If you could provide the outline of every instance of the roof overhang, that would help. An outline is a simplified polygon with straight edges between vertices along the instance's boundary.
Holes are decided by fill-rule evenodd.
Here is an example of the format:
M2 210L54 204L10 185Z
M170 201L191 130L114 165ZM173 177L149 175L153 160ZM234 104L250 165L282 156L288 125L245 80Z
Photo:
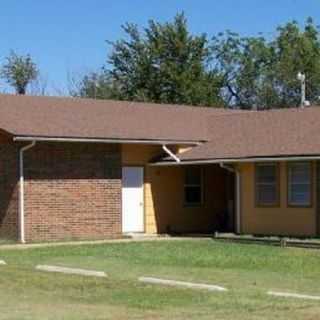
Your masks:
M166 161L151 163L148 165L155 166L170 166L193 165L209 164L230 163L241 163L264 162L287 161L320 160L320 153L319 155L291 156L281 156L259 157L237 158L231 158L211 159L189 160L181 160L181 162Z
M12 133L11 133L8 131L2 128L0 128L0 134L4 134L4 135L12 137L13 136Z
M25 141L48 142L71 142L94 143L117 143L138 144L161 145L178 145L176 144L185 145L198 145L202 143L201 141L176 140L146 139L128 139L106 138L108 139L102 138L86 138L64 137L54 137L32 136L14 136L13 139L15 141Z

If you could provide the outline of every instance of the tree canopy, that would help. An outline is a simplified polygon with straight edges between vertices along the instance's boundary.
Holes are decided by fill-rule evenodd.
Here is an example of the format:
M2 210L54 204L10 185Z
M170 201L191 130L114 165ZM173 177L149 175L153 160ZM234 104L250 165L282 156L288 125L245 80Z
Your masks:
M319 104L320 88L320 44L319 29L310 17L302 27L295 21L279 26L271 39L266 39L261 33L257 36L243 37L233 31L226 31L218 34L209 39L206 34L198 35L191 34L184 14L178 14L172 22L161 23L151 20L146 28L141 30L135 24L127 24L122 27L127 37L114 42L109 42L112 48L106 64L98 73L87 74L82 80L79 90L72 94L86 97L109 98L128 100L197 105L218 106L222 105L247 109L263 109L299 106L300 97L300 83L297 77L298 71L306 74L307 98L313 104Z
M201 105L223 105L220 95L221 78L215 71L210 69L210 53L209 42L206 35L193 36L188 30L186 18L183 14L178 14L172 22L161 24L151 20L146 28L142 32L135 24L127 24L122 27L129 39L121 39L115 42L109 42L113 48L107 64L112 68L103 67L100 75L95 77L103 80L98 84L100 91L119 99L167 103ZM81 96L93 96L94 90L89 90L95 85L91 75L84 77L83 85L77 94Z
M319 104L320 86L320 47L319 30L314 24L309 18L301 31L297 22L293 21L277 28L277 36L268 42L263 36L242 38L238 34L227 31L213 38L212 51L217 70L222 75L224 84L222 88L225 102L229 105L236 105L242 108L251 108L262 109L298 106L300 101L300 83L297 77L298 71L306 74L307 90L307 98L314 104Z
M25 94L27 87L32 81L36 79L39 73L38 69L36 65L33 61L30 55L22 56L24 55L19 55L12 50L10 54L6 59L6 63L2 66L1 73L1 77L4 78L7 83L15 88L17 94Z

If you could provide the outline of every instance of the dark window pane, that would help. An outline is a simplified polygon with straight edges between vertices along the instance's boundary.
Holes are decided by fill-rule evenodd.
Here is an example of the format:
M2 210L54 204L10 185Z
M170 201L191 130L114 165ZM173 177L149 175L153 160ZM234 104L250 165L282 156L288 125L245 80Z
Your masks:
M310 202L309 194L305 193L298 193L296 192L291 194L290 201L291 204L302 205L308 205Z
M201 202L201 188L199 187L187 187L186 185L185 190L185 203L188 204L200 204Z
M275 204L277 201L277 192L275 186L270 184L271 185L259 185L258 188L258 202L262 204L270 204L268 205Z
M185 173L184 194L184 200L185 204L198 205L202 203L202 172L201 168L197 167L189 167L185 169Z
M277 176L277 165L273 164L259 164L256 168L256 200L258 204L263 205L273 205L277 203L278 199Z
M257 178L258 182L263 183L274 183L276 179L276 166L274 165L259 165L258 167Z
M289 203L293 205L309 205L311 202L311 168L309 163L291 163L289 167Z
M199 168L188 168L186 169L185 184L188 185L201 185L201 169Z
M307 163L305 164L292 164L290 167L289 172L292 184L293 183L309 183L310 179L310 169L308 164Z

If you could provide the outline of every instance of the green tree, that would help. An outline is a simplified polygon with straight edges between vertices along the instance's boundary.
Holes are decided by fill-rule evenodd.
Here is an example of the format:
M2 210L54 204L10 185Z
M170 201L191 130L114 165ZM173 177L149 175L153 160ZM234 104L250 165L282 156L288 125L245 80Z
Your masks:
M307 84L307 98L316 105L320 92L320 47L319 30L309 18L301 31L297 22L290 22L278 28L276 37L269 42L263 36L242 38L238 34L228 31L213 38L212 47L213 60L216 68L223 78L223 95L227 105L232 105L247 109L262 109L288 107L297 107L300 102L300 84L297 78L298 71L306 74Z
M238 34L230 31L219 33L210 42L205 34L196 36L189 33L185 14L178 14L172 22L160 23L151 20L146 28L141 31L136 24L125 24L123 28L127 37L111 43L112 49L107 65L97 73L90 73L80 80L80 86L75 94L84 97L107 98L165 103L217 106L224 105L246 109L263 109L287 107L295 107L299 105L301 93L300 83L297 77L298 71L306 74L307 98L313 104L319 104L320 88L320 35L319 30L310 17L302 28L294 21L278 27L273 39L266 39L260 34L254 37L242 37Z
M275 62L272 69L274 78L276 81L276 85L279 102L278 106L298 106L300 99L300 84L297 78L297 73L302 72L306 74L307 99L314 103L318 103L318 98L320 94L320 45L319 30L314 24L310 17L302 30L299 27L298 23L294 21L278 28L278 37L270 44L275 54Z
M100 99L121 99L119 90L116 83L109 74L108 72L101 71L99 72L91 72L81 77L80 79L74 76L69 79L69 91L70 95L76 97Z
M190 34L184 14L178 14L172 22L162 24L151 20L146 28L142 32L135 24L127 24L122 27L128 38L113 42L109 42L113 48L108 60L108 64L111 68L104 67L102 73L96 77L103 80L99 87L103 92L108 91L107 97L114 97L125 100L148 101L160 103L188 104L193 105L221 105L223 101L220 97L221 79L214 70L210 70L210 53L208 41L206 35L194 36ZM90 77L85 79L79 95L92 97L95 91L90 89L94 82Z
M25 94L27 87L32 81L36 79L39 73L38 69L36 65L33 61L30 55L25 56L16 54L13 50L10 54L6 59L6 63L2 67L1 72L1 76L5 79L7 83L15 88L17 94Z

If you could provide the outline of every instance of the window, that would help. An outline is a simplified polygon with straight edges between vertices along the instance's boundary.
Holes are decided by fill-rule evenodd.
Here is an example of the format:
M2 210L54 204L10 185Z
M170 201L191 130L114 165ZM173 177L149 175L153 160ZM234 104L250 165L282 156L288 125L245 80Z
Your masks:
M185 173L184 194L184 203L187 205L194 206L201 205L203 201L202 178L203 180L202 168L191 167L185 169Z
M278 165L273 163L269 163L267 164L256 164L256 179L255 183L256 183L255 189L256 195L256 206L275 206L279 205L279 172Z
M312 178L311 169L311 163L305 162L300 162L296 163L288 163L288 204L291 206L311 206L311 195L312 191L311 182Z

